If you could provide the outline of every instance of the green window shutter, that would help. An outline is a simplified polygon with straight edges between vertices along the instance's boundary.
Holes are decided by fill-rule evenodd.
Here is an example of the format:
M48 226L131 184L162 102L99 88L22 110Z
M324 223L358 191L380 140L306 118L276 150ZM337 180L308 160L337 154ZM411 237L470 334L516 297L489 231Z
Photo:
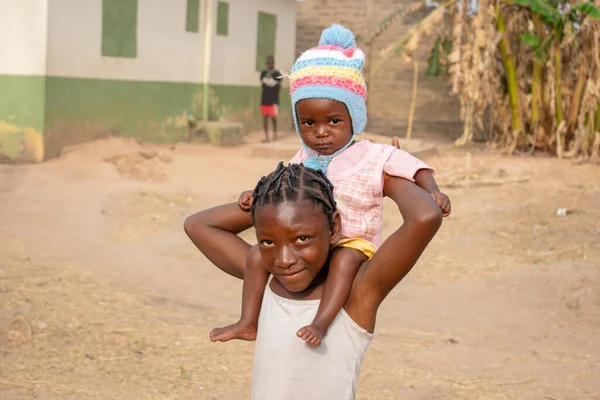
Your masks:
M217 35L228 36L229 18L229 3L220 1L219 0L217 10L217 24L216 31Z
M191 32L199 32L199 16L200 0L187 0L186 23L186 31Z
M266 59L269 55L275 57L276 38L277 26L277 19L276 15L260 12L258 14L257 39L256 62L256 68L258 72L265 67Z
M105 56L135 58L137 55L137 26L138 0L102 0L102 37L101 54Z

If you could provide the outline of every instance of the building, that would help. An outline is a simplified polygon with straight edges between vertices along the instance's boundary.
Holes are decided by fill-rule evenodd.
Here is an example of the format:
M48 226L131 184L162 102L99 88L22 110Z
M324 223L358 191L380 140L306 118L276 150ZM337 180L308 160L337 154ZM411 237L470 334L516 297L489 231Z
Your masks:
M370 76L367 69L373 65L382 49L400 39L412 26L426 15L427 11L423 9L398 20L374 42L370 51L371 57L367 57L365 69L369 93L367 103L369 120L367 130L376 133L387 135L404 135L407 129L409 113L412 98L413 76L413 64L406 65L400 58L392 58ZM394 11L413 3L413 0L304 0L298 3L297 18L297 55L308 48L315 46L323 29L333 23L339 23L352 30L359 36L371 31L380 21ZM416 104L413 125L413 134L418 137L430 136L445 136L458 137L462 131L462 125L459 119L460 109L458 100L449 94L448 80L441 77L426 77L427 60L433 41L424 40L421 46L415 53L414 58L419 62L418 97ZM369 49L363 48L367 55Z
M56 156L64 146L110 135L120 135L158 142L185 140L188 134L188 118L239 121L249 130L263 125L259 114L260 94L259 70L264 68L266 55L274 55L280 69L290 69L295 59L296 0L20 0L0 2L2 21L0 28L0 160L23 162L41 161ZM286 89L282 91L282 114L290 107Z

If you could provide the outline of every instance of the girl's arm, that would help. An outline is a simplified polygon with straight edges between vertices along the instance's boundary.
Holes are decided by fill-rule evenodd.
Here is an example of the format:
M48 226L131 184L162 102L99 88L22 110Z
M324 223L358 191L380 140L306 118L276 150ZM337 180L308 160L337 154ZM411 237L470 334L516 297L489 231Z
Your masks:
M401 178L391 177L384 183L384 194L394 200L398 206L403 218L404 222L382 245L371 260L364 263L358 273L349 299L346 305L346 309L360 326L371 331L374 329L376 312L380 304L391 291L406 275L412 268L441 225L442 221L442 214L438 206L430 195L411 182Z
M232 276L243 279L246 263L246 259L251 246L236 235L250 228L252 224L250 212L242 210L237 203L231 203L203 211L190 216L185 220L184 229L189 238L204 255L219 268Z

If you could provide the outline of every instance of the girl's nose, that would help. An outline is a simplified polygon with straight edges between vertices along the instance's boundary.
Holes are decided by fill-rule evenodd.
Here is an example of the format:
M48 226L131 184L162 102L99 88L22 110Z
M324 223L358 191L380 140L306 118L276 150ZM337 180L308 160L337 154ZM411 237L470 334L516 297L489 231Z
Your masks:
M297 258L295 252L288 246L284 246L277 252L277 256L275 262L277 267L286 269L291 267L297 262Z

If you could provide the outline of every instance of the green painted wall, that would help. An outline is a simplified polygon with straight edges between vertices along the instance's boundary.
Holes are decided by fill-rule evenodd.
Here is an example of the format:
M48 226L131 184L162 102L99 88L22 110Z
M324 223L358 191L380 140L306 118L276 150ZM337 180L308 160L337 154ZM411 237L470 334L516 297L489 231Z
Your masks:
M236 121L243 122L247 131L262 130L263 118L260 113L261 87L245 86L211 85L209 99L210 103L209 118L213 120L223 119L230 121ZM279 122L280 130L286 130L292 127L291 106L291 99L287 89L282 88L280 93Z
M71 145L109 136L119 136L134 137L153 142L172 142L188 140L188 115L193 115L200 120L202 107L202 85L191 83L152 82L54 77L34 77L0 76L0 88L6 88L7 95L0 96L0 158L10 161L39 161L57 156L65 145ZM209 90L209 116L211 120L238 121L244 124L245 132L262 129L262 118L260 114L260 87L224 85L210 85ZM280 126L283 131L292 127L290 99L286 89L281 89Z
M201 85L189 83L151 82L53 77L47 77L46 87L45 141L47 158L56 156L64 145L78 143L112 135L134 137L156 142L163 142L183 140L187 139L187 112L195 113L198 108L198 100L201 96Z
M0 161L21 161L25 162L40 161L44 158L42 136L44 121L45 78L41 76L0 75Z

